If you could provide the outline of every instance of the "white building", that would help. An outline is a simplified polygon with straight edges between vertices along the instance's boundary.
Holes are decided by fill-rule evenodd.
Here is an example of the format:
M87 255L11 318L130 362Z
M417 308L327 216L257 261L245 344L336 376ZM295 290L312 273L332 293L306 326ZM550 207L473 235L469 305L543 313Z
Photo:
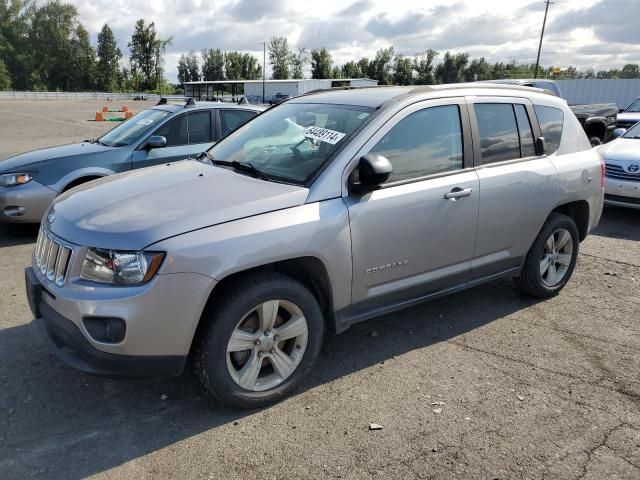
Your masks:
M230 95L234 100L244 94L251 103L263 103L263 82L264 84L264 102L268 102L278 94L296 96L315 90L335 87L352 86L356 87L377 85L377 80L363 79L300 79L278 80L239 80L207 81L184 82L185 96L201 100L219 98Z

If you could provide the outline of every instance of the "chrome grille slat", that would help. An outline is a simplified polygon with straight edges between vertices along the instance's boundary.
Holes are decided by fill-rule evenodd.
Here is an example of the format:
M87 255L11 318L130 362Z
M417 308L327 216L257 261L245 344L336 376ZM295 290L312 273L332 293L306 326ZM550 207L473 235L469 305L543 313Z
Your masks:
M606 165L605 170L605 175L610 178L632 181L636 182L640 182L640 174L634 174L626 172L621 166L615 165Z
M71 248L64 245L59 241L56 240L42 228L39 233L34 252L35 265L48 280L54 281L56 285L61 286L64 284L71 256L73 252Z

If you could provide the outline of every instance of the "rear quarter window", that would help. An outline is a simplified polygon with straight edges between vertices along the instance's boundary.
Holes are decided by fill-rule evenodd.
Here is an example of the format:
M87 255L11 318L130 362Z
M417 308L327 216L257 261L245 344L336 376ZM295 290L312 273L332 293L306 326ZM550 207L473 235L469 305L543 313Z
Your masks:
M560 145L563 129L564 115L563 111L557 108L538 105L534 105L534 109L539 123L542 134L545 139L547 155L550 155L556 152Z

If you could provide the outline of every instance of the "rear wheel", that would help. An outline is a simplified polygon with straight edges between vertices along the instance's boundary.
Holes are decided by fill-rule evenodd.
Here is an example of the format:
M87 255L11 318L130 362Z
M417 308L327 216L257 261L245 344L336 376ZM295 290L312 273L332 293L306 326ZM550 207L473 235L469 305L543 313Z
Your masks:
M205 315L207 323L200 335L195 357L195 369L204 386L220 401L231 407L255 408L277 402L292 392L309 372L319 353L323 335L324 326L321 311L315 298L302 284L285 275L275 272L262 272L240 278L219 292L219 299Z
M528 253L521 273L516 279L516 283L524 292L539 298L547 298L556 294L565 286L573 272L577 260L579 245L579 234L574 221L570 217L554 213L548 218Z

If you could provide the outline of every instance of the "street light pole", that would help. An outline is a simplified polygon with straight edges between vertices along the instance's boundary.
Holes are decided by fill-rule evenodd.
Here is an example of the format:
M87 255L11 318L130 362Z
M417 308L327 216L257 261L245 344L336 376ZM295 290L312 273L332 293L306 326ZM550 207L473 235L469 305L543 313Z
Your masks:
M260 42L263 46L263 72L262 93L262 102L264 105L265 101L265 89L266 69L266 42Z
M546 0L545 3L546 4L544 18L541 32L538 50L534 74L534 78L537 78L538 71L539 65L539 61L541 52L541 48L546 22L549 5L549 4L554 3L549 1L551 0Z

